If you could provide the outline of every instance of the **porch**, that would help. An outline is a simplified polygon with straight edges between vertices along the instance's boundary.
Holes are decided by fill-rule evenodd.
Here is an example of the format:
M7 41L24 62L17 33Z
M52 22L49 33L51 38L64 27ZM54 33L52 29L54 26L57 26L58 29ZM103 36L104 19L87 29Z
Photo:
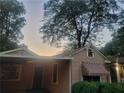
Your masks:
M0 82L1 92L4 93L69 93L70 91L71 82L70 81L70 66L71 58L64 58L46 57L36 57L32 58L28 57L20 57L14 56L16 57L5 56L1 56L0 59L0 64L1 68L0 73L1 74L0 78Z

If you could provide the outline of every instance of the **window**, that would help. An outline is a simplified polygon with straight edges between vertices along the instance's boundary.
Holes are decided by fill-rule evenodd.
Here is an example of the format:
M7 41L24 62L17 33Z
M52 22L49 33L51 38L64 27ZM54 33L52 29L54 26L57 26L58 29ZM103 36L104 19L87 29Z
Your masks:
M88 57L94 57L94 51L93 53L92 49L88 49L87 53L88 51Z
M0 64L0 80L18 80L20 76L20 65L16 64Z
M53 78L52 76L52 82L55 84L59 83L58 82L58 64L54 64L53 67L53 76L52 74Z
M86 81L92 82L93 81L99 82L100 80L100 76L83 76L83 80Z

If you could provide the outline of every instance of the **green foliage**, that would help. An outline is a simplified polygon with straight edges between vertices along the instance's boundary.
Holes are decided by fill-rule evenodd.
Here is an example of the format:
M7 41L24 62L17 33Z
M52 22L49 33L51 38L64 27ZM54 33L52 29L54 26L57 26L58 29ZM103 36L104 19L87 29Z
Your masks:
M18 47L17 43L13 42L8 39L2 38L4 39L0 39L0 51L4 51L14 49Z
M97 83L91 82L93 83L89 82L81 82L74 84L72 87L72 93L97 93L98 88Z
M25 18L21 16L24 14L25 14L25 10L22 2L20 2L16 0L0 0L0 51L4 51L7 50L12 49L18 46L19 41L23 38L23 36L20 30L21 30L21 29L25 24Z
M116 55L117 51L116 53L116 49L114 45L113 41L108 42L105 46L106 47L102 47L100 51L105 55L108 56Z
M124 55L124 26L119 29L118 30L115 34L114 32L113 38L113 42L115 46L116 49L115 50L116 52L122 54L120 55Z
M117 31L113 34L113 38L112 41L106 44L105 47L104 46L101 50L105 55L110 56L116 55L121 54L119 55L124 55L124 27L120 27L122 28L118 29L118 31Z
M124 84L119 84L115 83L109 84L110 83L105 83L91 82L79 82L75 84L72 86L72 93L124 93Z
M41 28L41 32L43 33L43 37L41 37L45 40L43 41L50 42L50 44L52 44L57 45L55 44L60 44L60 41L67 40L72 45L74 45L74 48L79 48L85 45L87 41L95 40L98 32L102 31L105 27L110 28L108 29L115 27L113 26L116 22L117 23L121 9L118 5L116 1L117 0L50 0L44 5L45 13L45 19L46 17L44 24Z

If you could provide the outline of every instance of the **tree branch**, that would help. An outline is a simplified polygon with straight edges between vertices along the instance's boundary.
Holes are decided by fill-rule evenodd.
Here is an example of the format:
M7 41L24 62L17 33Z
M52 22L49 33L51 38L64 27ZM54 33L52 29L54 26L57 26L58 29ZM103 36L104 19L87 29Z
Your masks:
M91 16L90 17L88 24L87 30L87 34L85 38L84 39L82 46L84 46L85 45L88 38L91 32L91 26L92 20L94 16L94 11L93 11Z

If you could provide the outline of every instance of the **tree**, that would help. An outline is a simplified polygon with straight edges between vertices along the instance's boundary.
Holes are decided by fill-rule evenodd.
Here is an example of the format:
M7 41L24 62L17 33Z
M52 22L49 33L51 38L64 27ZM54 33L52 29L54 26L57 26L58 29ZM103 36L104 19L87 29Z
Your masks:
M20 2L16 0L0 0L0 51L3 51L15 48L17 47L19 42L23 37L23 36L20 30L21 30L21 29L25 24L25 18L21 16L24 14L25 14L25 10L22 2Z
M119 28L117 32L113 33L113 37L112 41L106 44L105 47L104 46L101 50L105 55L110 56L116 55L121 54L119 55L124 55L124 26L120 28L120 30Z
M44 24L41 28L41 33L43 33L43 37L42 37L44 41L50 42L50 44L55 44L55 45L60 43L60 41L64 40L68 40L71 44L69 45L74 45L74 48L79 48L84 46L88 41L95 40L97 33L98 32L102 31L105 27L112 28L115 22L116 23L118 20L118 14L121 12L116 12L121 9L117 4L116 0L49 0L44 6L45 12L45 14L44 12L46 18Z
M111 56L116 54L115 51L114 44L113 46L113 41L108 42L105 46L106 47L102 47L100 50L103 54L107 56Z
M115 34L114 32L113 38L113 42L115 46L116 50L115 48L116 53L118 53L122 55L124 55L124 26L119 29L118 30Z

